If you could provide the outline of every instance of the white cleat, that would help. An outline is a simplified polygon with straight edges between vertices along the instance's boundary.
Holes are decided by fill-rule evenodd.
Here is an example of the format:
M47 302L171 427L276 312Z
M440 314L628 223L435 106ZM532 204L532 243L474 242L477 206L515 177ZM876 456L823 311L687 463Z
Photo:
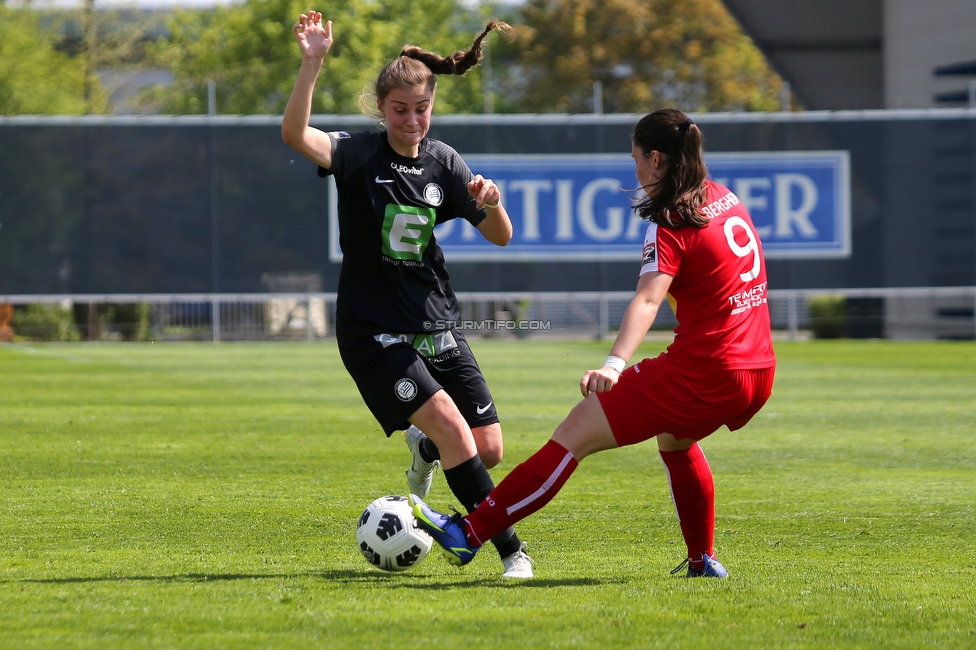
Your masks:
M427 462L421 457L419 446L425 434L412 424L403 434L406 442L413 456L411 466L406 472L410 493L418 495L422 498L427 495L431 487L435 467L439 465L439 461Z
M501 577L515 579L528 579L534 577L533 568L533 561L525 552L525 544L522 545L518 551L507 557L502 560L505 571L503 573Z

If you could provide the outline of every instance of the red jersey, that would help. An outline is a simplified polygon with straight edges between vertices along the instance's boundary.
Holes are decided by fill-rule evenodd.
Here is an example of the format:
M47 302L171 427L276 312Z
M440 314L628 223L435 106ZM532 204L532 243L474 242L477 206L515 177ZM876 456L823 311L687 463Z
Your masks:
M673 342L667 349L676 363L698 368L719 367L734 369L767 368L775 365L767 298L768 287L762 246L747 210L729 189L707 180L707 199L700 211L711 220L704 228L688 227L673 229L650 222L646 234L640 275L657 270L674 277L667 296L678 321Z

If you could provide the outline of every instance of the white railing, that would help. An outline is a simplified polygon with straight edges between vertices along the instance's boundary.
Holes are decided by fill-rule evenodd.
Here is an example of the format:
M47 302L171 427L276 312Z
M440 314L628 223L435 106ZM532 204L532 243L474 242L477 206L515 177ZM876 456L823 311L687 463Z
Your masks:
M275 293L117 294L68 294L0 295L0 304L61 306L80 339L151 338L155 340L227 340L320 339L334 335L335 293ZM976 287L946 287L770 290L768 299L774 328L792 339L804 336L824 318L810 309L817 298L832 296L845 301L847 312L843 317L847 328L839 335L894 338L976 338ZM570 336L608 338L618 326L634 292L459 292L462 322L456 324L472 336ZM112 313L105 311L107 306L140 306L138 317L112 321ZM669 330L677 323L669 306L663 306L654 329ZM29 328L19 328L18 334L31 338Z
M846 318L862 318L861 325L881 325L882 337L903 339L926 338L976 338L976 286L934 287L770 290L769 300L774 328L783 321L785 311L785 330L791 338L796 338L800 330L809 328L811 324L809 306L811 299L827 296L837 296L845 299L876 300L881 308L877 316L869 314L857 316L848 313ZM871 318L881 318L879 323L871 323Z

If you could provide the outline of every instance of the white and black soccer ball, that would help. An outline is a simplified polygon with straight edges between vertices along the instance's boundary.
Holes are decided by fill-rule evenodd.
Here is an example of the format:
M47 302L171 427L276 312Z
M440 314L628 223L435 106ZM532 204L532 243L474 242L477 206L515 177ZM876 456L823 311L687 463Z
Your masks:
M418 564L425 558L432 546L433 540L427 533L418 527L407 498L400 496L384 496L375 500L367 507L359 518L357 530L357 540L361 553L368 562L378 568L389 571L401 571L409 569Z

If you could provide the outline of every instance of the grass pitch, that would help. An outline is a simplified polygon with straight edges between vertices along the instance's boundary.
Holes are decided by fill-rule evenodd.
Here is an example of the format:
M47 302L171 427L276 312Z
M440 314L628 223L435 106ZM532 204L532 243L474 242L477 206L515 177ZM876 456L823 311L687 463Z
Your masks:
M512 583L499 578L500 564L490 547L460 571L433 552L415 571L390 575L368 567L355 547L355 522L375 496L405 493L406 445L379 432L342 367L333 343L44 345L0 347L0 648L130 648L689 647L693 648L976 646L976 554L973 543L976 493L976 346L971 342L779 342L780 363L773 398L748 427L734 434L723 429L702 443L716 476L717 552L732 576L727 580L688 580L668 574L685 552L654 443L588 457L552 504L517 527L536 563L536 580ZM582 371L603 362L607 342L473 341L494 394L506 434L506 459L493 473L497 480L539 447L576 401ZM443 508L454 502L441 475L436 478L430 501ZM641 353L652 355L664 345L649 342Z

